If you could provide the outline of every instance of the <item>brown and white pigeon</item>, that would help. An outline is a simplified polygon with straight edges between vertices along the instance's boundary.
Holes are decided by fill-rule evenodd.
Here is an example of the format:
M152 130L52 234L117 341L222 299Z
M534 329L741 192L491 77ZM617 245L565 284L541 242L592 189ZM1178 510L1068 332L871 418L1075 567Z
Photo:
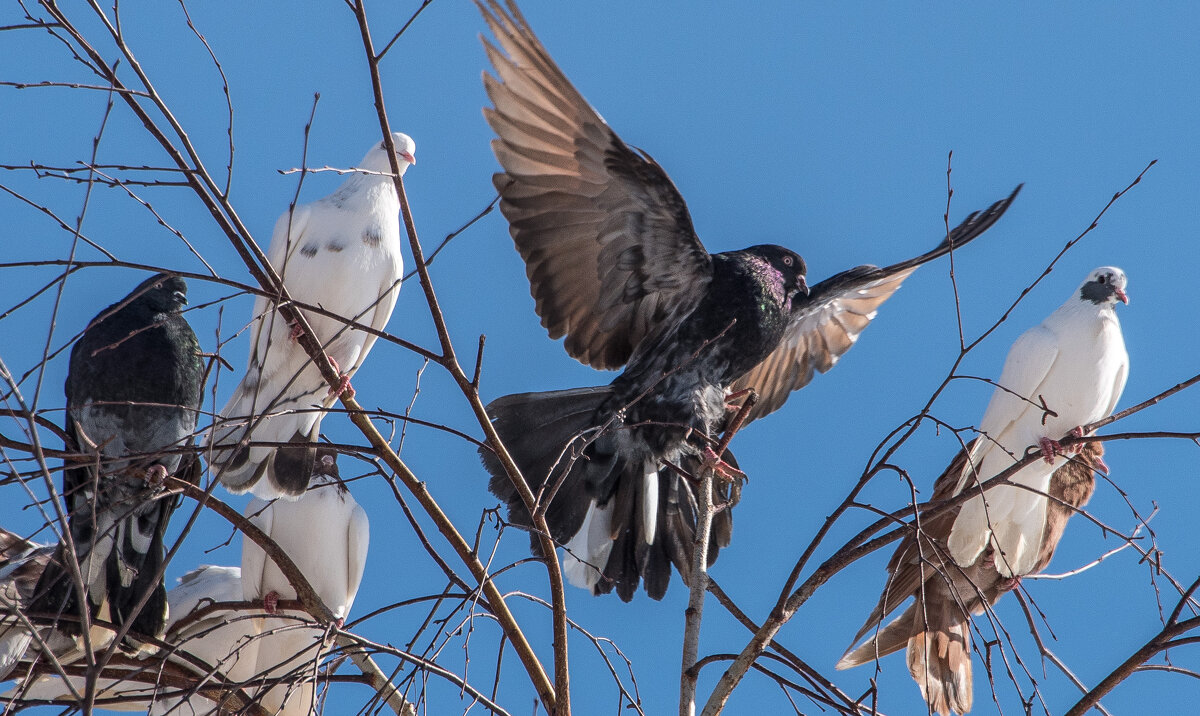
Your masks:
M390 174L391 166L384 144L380 141L369 150L357 167L363 171L350 175L333 194L283 214L277 221L267 256L292 298L381 331L387 325L398 295L403 268L400 244L399 203ZM218 479L234 494L252 490L263 499L303 494L312 469L321 419L337 396L293 336L292 329L273 308L271 299L257 297L252 316L252 343L246 374L221 412L212 432L212 459ZM307 311L305 316L331 360L343 371L343 390L369 353L377 337L348 327L342 321ZM415 142L405 134L392 133L401 175L414 163Z
M1016 484L994 486L964 502L956 509L923 522L923 539L905 538L889 563L890 580L876 608L852 642L856 643L911 596L915 604L861 646L848 652L836 666L844 670L908 646L908 666L930 708L942 715L969 711L972 699L969 613L978 613L1014 587L1019 578L1045 568L1071 515L1091 497L1095 471L1107 472L1100 444L1088 444L1076 455L1066 455L1057 442L1067 435L1081 435L1080 427L1112 414L1128 375L1128 359L1115 309L1116 302L1128 303L1126 275L1116 267L1101 267L1091 272L1074 294L1042 323L1023 334L1010 349L1002 374L980 425L981 435L957 456L933 487L935 502L979 489L978 485L1013 465L1030 448L1040 449L1043 457L1008 478Z
M887 583L874 610L852 641L852 646L870 632L870 640L848 651L837 664L837 669L849 669L906 648L908 667L931 710L943 716L970 711L973 699L971 629L971 613L978 616L1016 586L1017 581L998 572L994 550L990 547L972 564L960 567L950 556L945 542L961 510L956 508L921 522L920 540L910 534L901 543L889 562ZM1041 542L1030 573L1041 572L1050 561L1071 516L1088 502L1095 488L1095 471L1104 469L1102 443L1086 443L1080 452L1055 470L1050 480ZM968 454L963 449L936 482L931 500L935 502L953 497ZM882 620L911 598L915 601L899 616L885 626Z
M25 654L33 635L17 613L27 610L34 594L36 585L55 550L55 545L42 545L26 540L15 534L0 528L0 680L4 680Z
M569 548L564 570L571 581L598 594L614 590L628 602L643 579L651 598L663 597L674 566L687 575L696 508L694 486L665 464L670 463L695 472L710 464L728 472L733 457L712 455L712 439L725 428L729 394L753 387L761 395L749 418L754 419L781 407L788 395L831 367L855 342L880 307L919 266L962 246L994 225L1017 193L969 217L932 251L888 267L860 266L808 287L804 259L785 247L766 245L710 255L696 234L687 206L665 171L649 155L624 143L558 68L513 3L477 2L499 46L484 42L497 77L484 74L485 87L494 106L483 111L497 137L491 144L503 170L492 177L515 245L524 260L537 311L552 338L564 337L568 354L597 369L624 369L609 386L503 396L487 406L495 428L535 493L562 480L545 514L554 540ZM529 526L530 514L490 448L480 449L493 494L507 502L513 523ZM732 520L727 509L713 532L710 555L728 543Z
M1024 333L1011 347L996 389L979 426L982 438L976 442L960 475L955 494L1002 472L1023 456L1029 446L1040 446L1044 460L1032 463L1009 478L1015 485L1000 485L965 502L947 541L956 563L971 565L990 543L997 549L997 570L1007 577L1029 574L1039 553L1047 503L1044 495L1053 471L1065 462L1057 441L1085 425L1111 415L1127 381L1129 361L1115 309L1117 302L1128 303L1126 276L1119 268L1108 266L1093 270L1070 298L1040 324Z

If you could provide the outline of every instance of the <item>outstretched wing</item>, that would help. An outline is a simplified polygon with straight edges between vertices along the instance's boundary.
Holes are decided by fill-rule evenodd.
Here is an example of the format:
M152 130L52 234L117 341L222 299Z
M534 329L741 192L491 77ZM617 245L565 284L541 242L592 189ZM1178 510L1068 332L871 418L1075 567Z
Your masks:
M734 383L730 390L756 389L760 399L749 414L750 420L765 416L781 407L791 392L801 388L810 382L815 372L825 373L853 346L862 332L874 318L877 310L900 286L906 278L922 265L964 245L985 232L1004 214L1021 189L1020 184L1008 197L995 203L984 211L972 213L934 249L920 256L883 268L866 265L856 267L838 274L815 285L807 299L796 300L785 337L770 355Z
M649 156L626 145L572 85L510 2L506 10L495 0L477 2L500 48L483 41L497 77L484 74L484 84L495 108L484 108L485 117L498 136L491 145L504 171L493 176L514 242L526 265L537 312L552 338L566 336L565 347L570 355L593 367L607 369L623 366L639 342L660 325L674 323L693 308L711 277L711 260L695 233L685 203L666 173Z

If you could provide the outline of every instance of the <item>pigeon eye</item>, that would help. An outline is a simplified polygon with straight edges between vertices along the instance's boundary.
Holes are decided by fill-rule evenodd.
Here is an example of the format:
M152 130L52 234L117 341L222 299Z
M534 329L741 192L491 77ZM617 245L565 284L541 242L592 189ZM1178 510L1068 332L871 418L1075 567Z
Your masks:
M785 256L784 258L783 256L783 261L784 265L789 266L789 267L793 265L793 259L789 256Z
M1100 275L1098 278L1098 282L1102 284L1106 283L1107 277L1106 275Z

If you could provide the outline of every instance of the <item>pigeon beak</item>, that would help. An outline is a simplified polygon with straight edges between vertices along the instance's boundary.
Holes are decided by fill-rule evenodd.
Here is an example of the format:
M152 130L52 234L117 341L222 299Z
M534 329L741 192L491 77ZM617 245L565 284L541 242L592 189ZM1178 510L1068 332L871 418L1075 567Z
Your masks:
M416 163L415 157L409 152L401 152L397 155L403 159L411 165L415 165Z
M1123 289L1115 289L1115 293L1118 299L1122 302L1128 305L1129 299L1126 293Z
M797 292L804 295L806 297L810 295L810 290L808 286L804 277L802 276L797 278Z
M188 305L186 294L180 291L174 291L173 296L183 305Z

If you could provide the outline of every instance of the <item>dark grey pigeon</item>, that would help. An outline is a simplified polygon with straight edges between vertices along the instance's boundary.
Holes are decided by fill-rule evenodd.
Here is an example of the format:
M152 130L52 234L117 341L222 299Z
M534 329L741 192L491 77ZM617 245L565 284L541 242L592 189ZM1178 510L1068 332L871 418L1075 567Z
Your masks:
M514 6L477 2L500 48L484 42L497 76L483 76L493 107L483 111L497 137L491 145L504 171L493 176L515 245L525 262L537 311L552 338L564 337L568 354L598 369L625 368L609 386L504 396L487 406L495 426L535 493L544 487L551 538L568 549L565 570L572 582L600 594L614 589L627 602L643 578L651 598L664 596L673 562L685 577L690 566L696 502L693 484L664 465L668 462L694 472L709 463L729 473L710 449L727 420L726 398L742 388L755 388L762 396L750 418L778 409L789 393L831 367L854 343L877 309L917 267L977 238L1000 218L1018 192L969 217L931 252L889 267L859 266L808 288L803 258L783 247L764 245L714 255L707 252L695 232L686 204L663 169L647 154L624 143L562 73ZM493 493L508 503L512 522L529 526L531 516L490 448L480 449ZM713 532L711 555L728 540L733 525L726 509Z
M177 502L160 494L158 484L168 474L198 482L200 461L180 450L191 445L202 399L203 366L197 339L180 310L187 303L184 279L161 273L143 282L128 297L99 313L73 347L66 384L68 448L84 457L65 465L62 491L68 510L70 532L79 558L90 617L122 626L131 622L131 633L160 637L165 627L167 605L162 573L164 531ZM66 634L79 634L79 601L61 546L39 581L31 612L62 616L57 627Z

